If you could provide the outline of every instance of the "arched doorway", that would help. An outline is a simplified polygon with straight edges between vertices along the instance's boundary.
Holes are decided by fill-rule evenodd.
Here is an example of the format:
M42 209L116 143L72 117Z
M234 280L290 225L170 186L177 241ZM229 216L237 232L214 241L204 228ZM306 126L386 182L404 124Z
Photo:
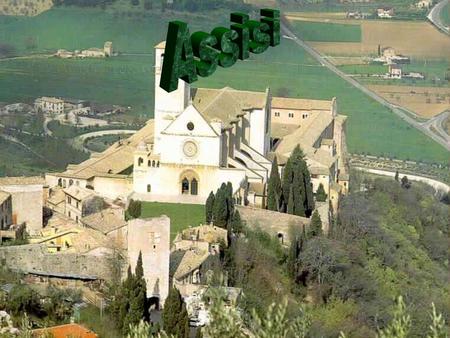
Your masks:
M198 195L199 191L199 177L197 173L192 170L187 170L183 172L180 176L181 194L186 195Z

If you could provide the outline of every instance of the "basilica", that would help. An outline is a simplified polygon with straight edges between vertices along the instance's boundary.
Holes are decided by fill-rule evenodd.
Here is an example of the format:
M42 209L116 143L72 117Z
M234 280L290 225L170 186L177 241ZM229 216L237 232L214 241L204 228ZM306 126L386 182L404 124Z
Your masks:
M231 182L237 203L265 207L267 181L273 159L277 157L280 173L290 154L298 144L302 148L310 171L314 192L322 182L332 205L336 205L340 194L346 193L348 186L348 173L346 160L345 127L346 116L337 114L337 102L335 98L329 100L313 100L275 97L269 88L262 92L244 91L227 87L220 89L193 88L181 79L176 90L169 93L159 87L165 46L165 41L155 46L155 101L154 118L128 139L117 142L102 153L92 155L90 159L78 165L70 165L65 172L47 174L47 180L50 186L57 185L64 187L75 185L90 189L102 196L114 199L119 198L151 201L201 204L205 201L209 193L216 190L224 182Z

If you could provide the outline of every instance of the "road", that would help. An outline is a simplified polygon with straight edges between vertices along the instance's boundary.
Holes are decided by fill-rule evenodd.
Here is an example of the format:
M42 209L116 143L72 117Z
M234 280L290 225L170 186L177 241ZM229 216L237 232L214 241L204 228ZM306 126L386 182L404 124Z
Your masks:
M450 27L447 26L442 22L441 17L441 13L444 7L450 0L442 0L433 7L429 13L427 17L430 22L435 25L438 29L447 34L450 35Z
M351 77L347 75L322 56L321 54L296 36L285 24L282 24L282 30L284 34L292 39L299 46L305 50L323 66L326 67L334 73L373 99L389 109L400 118L432 139L443 146L450 151L450 135L443 138L433 132L422 123L416 120L404 109L395 105L390 103L386 100L374 92L370 90Z
M444 139L448 139L449 137L443 126L444 126L445 123L447 118L450 118L450 110L447 110L441 113L442 114L437 115L423 124L423 125L431 131L432 131L433 128L435 132L439 133Z
M92 151L85 147L84 146L84 142L87 138L98 137L108 135L132 134L134 134L138 130L113 129L115 130L104 130L91 132L76 136L76 137L71 140L71 144L74 148L82 151L86 151L92 153Z

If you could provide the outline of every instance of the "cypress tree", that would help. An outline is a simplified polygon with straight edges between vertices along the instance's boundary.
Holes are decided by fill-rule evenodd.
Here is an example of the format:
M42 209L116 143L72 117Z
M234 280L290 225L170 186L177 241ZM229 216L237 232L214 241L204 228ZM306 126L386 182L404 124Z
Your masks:
M268 199L267 206L269 210L279 211L280 207L281 191L282 190L281 185L281 181L278 169L277 158L275 155L274 161L273 159L269 180L268 185Z
M308 238L312 238L313 237L322 235L323 231L322 230L322 224L320 216L317 210L316 209L312 215L311 221L308 233Z
M172 287L166 300L162 316L163 330L169 335L173 335L176 337L180 337L182 338L189 337L189 321L188 316L185 305L179 292L175 287Z
M322 183L320 183L316 192L316 200L320 202L325 202L327 198L327 195L324 189L324 187Z
M298 250L299 244L297 236L292 239L289 250L287 260L287 266L288 274L291 278L295 278L297 272L296 265L299 251Z
M240 234L242 231L243 225L242 227L242 222L239 211L237 210L235 210L231 221L231 228L234 234Z
M295 168L294 175L294 179L292 184L293 200L294 205L293 208L293 214L304 217L305 215L305 209L304 204L305 198L305 194L303 182L303 174L298 165L296 165Z
M234 213L234 207L233 192L232 183L230 182L228 182L226 186L226 195L227 215L227 223L231 222L232 217Z
M399 179L399 172L400 171L396 170L395 175L394 179L395 177L395 181L397 181L398 183Z
M302 158L302 162L301 164L303 175L305 198L304 207L305 205L305 216L310 217L315 207L314 197L312 188L311 179L309 171L307 167L306 161Z
M294 214L294 197L293 188L291 184L289 192L289 197L287 205L287 213L290 214Z
M206 201L205 206L205 220L207 224L210 224L213 220L213 209L215 197L213 191L211 191Z
M143 252L139 251L138 259L136 265L135 271L135 275L136 279L139 279L143 278L144 274L143 270L143 266L142 253Z
M213 213L214 225L224 228L227 228L228 218L227 193L227 189L225 184L223 183L216 193L214 202Z
M291 186L293 177L292 162L291 158L289 158L286 163L285 168L284 166L282 185L282 196L284 203L283 208L282 206L282 211L290 213L288 212L288 208L290 196Z

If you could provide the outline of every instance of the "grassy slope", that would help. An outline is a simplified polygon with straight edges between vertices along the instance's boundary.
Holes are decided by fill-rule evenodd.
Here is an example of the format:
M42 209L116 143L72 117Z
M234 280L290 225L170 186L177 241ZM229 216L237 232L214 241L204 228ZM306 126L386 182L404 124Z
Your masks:
M336 42L361 42L361 26L359 25L340 24L332 23L313 22L303 21L297 21L292 24L300 33L303 39L307 41Z
M142 217L156 217L162 215L167 215L171 221L171 241L175 238L176 234L182 230L190 226L196 226L204 222L204 205L183 204L150 202L148 203L143 203L142 208Z
M115 19L113 14L95 9L57 8L32 18L10 18L0 17L0 33L0 40L5 39L17 46L18 50L25 52L24 38L31 34L39 38L37 51L54 50L58 48L76 49L102 45L105 40L112 40L117 49L139 53L148 53L148 56L123 56L106 60L71 60L45 59L0 61L0 87L9 89L0 93L0 101L28 100L40 95L59 95L127 105L132 105L135 113L152 115L153 95L153 47L156 42L165 38L166 21L155 15L139 19L121 16ZM348 127L348 143L350 152L363 152L376 155L389 154L399 158L433 161L447 163L449 154L441 147L391 114L388 110L368 98L310 58L307 54L288 40L283 39L282 44L261 55L253 55L248 61L240 62L230 69L220 69L212 76L197 82L196 86L216 87L231 86L238 89L263 90L268 86L276 93L281 88L289 88L289 96L320 99L330 99L334 96L338 97L339 112L349 116ZM218 25L211 19L196 20L205 31ZM195 19L178 14L177 18L191 22ZM195 31L195 26L191 25L191 31Z
M447 25L450 26L450 3L448 2L444 7L441 13L441 17L443 22Z

